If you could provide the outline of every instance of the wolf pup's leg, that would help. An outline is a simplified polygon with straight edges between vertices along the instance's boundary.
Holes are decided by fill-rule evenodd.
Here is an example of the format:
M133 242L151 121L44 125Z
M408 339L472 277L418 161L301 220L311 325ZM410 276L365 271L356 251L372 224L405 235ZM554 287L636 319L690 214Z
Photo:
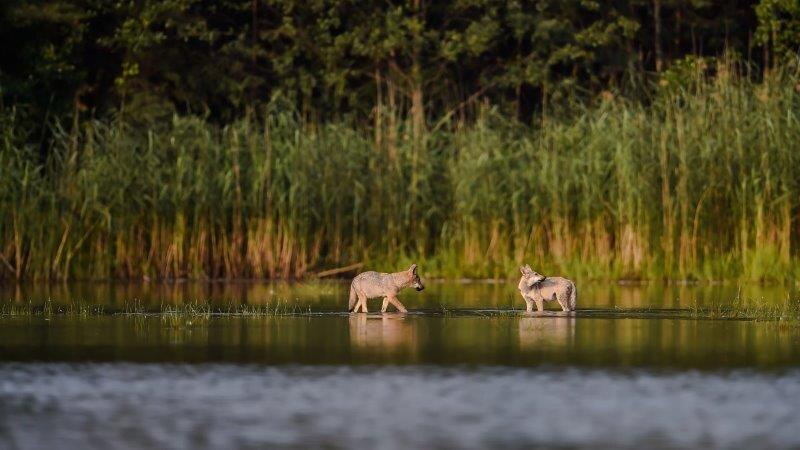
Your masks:
M384 297L383 300L382 305L381 312L384 313L387 311L389 302L388 297Z
M402 303L398 300L396 296L388 296L387 298L389 302L393 304L397 309L400 312L405 313L408 311L407 310Z
M576 286L572 282L571 286L569 298L569 305L570 311L575 311L576 309L577 295L577 291Z
M358 312L356 311L357 303L358 299L355 287L354 281L351 285L349 294L348 309L349 312Z
M570 311L570 309L568 303L568 299L559 297L557 299L559 303L562 308L562 311L566 312Z
M544 299L540 297L541 298L534 298L537 308L537 311L541 313L542 312L544 311Z
M528 297L523 297L524 300L526 304L526 312L532 312L533 306L533 301L527 298Z
M361 307L362 312L367 313L368 313L367 304L367 299L366 295L362 293L358 293L358 302L355 309L354 308L354 312L358 312L359 306Z

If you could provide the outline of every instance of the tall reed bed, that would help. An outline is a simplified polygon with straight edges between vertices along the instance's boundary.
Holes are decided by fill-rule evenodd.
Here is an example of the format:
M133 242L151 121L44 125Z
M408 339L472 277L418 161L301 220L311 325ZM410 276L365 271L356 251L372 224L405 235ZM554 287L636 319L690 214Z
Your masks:
M315 271L363 261L370 267L389 270L417 260L427 276L508 277L523 260L547 271L601 278L783 279L800 276L796 243L800 236L800 75L775 73L757 84L721 66L713 78L698 76L679 86L668 85L646 102L607 95L593 105L577 107L524 127L485 107L471 124L444 119L420 134L410 121L396 119L396 113L377 108L377 114L391 115L369 129L344 123L306 123L290 110L275 103L262 119L245 119L220 128L197 117L175 117L168 123L136 128L121 121L83 121L76 130L58 131L48 152L41 152L8 107L0 116L0 278L44 279L132 277L196 278L301 277Z

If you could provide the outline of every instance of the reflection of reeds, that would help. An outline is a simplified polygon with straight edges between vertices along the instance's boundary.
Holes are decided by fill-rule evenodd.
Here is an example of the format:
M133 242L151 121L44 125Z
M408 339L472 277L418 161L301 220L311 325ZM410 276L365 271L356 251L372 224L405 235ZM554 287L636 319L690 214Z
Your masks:
M60 131L44 159L10 109L0 113L0 278L178 278L299 277L316 270L366 261L373 267L401 268L412 257L423 266L426 275L508 277L524 259L546 272L562 272L575 276L637 278L719 278L780 279L800 276L796 249L800 168L800 97L797 74L774 74L757 83L737 76L734 68L721 67L715 80L698 75L682 87L666 87L645 104L618 96L543 119L537 127L524 127L485 108L474 124L443 123L414 140L408 120L376 120L378 131L345 123L313 124L275 105L261 120L250 118L219 128L195 117L180 117L148 129L133 129L123 123L86 121L73 136ZM396 118L396 111L379 110Z

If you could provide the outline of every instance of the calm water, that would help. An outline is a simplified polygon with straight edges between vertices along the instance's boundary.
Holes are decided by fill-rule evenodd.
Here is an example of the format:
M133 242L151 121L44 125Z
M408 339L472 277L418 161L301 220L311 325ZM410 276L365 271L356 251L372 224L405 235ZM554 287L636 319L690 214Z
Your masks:
M49 298L55 306L82 303L101 305L108 314L101 316L0 317L0 448L260 448L266 446L307 447L459 448L552 446L565 447L683 447L787 448L800 447L800 327L760 321L694 320L684 310L692 305L731 301L736 298L781 302L797 297L792 287L684 286L579 284L579 312L568 317L556 311L537 317L509 311L524 306L511 285L482 283L429 283L423 293L405 292L400 296L411 314L343 314L347 283L294 284L242 283L113 284L97 283L62 285L0 286L0 299L5 302L38 304ZM242 303L279 305L297 313L286 316L256 317L239 316L177 317L146 312L184 301L211 301L220 307ZM145 314L112 314L129 309L132 302ZM371 310L379 310L379 300L372 300Z
M142 283L107 282L56 284L0 285L0 301L27 302L41 302L48 299L65 304L72 302L103 305L108 309L121 308L135 300L155 309L164 304L175 304L187 301L212 301L221 305L232 303L267 304L288 304L303 310L326 311L344 311L350 283L341 281L293 284L289 283L258 283L244 282L207 282ZM592 282L578 283L579 309L678 309L711 302L729 302L736 298L779 302L788 298L797 299L800 292L800 286L719 284L715 285L666 285L659 283L627 284ZM516 289L516 282L447 282L425 281L426 289L420 292L410 290L402 292L399 299L410 309L436 310L443 307L452 309L513 308L522 309L524 305ZM380 300L374 299L369 302L370 311L380 310Z

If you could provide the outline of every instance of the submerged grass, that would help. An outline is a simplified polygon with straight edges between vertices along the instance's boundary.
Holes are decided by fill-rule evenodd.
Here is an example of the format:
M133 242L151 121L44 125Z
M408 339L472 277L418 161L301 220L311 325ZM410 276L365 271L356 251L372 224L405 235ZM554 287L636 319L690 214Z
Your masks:
M217 315L240 316L269 316L302 314L311 312L310 307L306 307L286 301L278 301L272 304L267 303L262 305L240 304L229 303L225 306L221 306L208 302L194 302L172 305L162 305L159 312L164 315L183 316L213 316Z
M80 303L58 304L48 300L43 303L0 303L0 317L47 317L89 318L104 316L114 316L138 318L159 317L166 324L177 327L201 324L214 317L267 317L318 314L326 314L326 312L313 311L310 306L303 306L287 301L256 305L235 303L222 304L208 301L190 301L178 304L162 304L157 307L147 307L137 300L124 303L121 308L110 308L105 306ZM491 318L540 317L544 319L555 317L612 318L687 318L705 320L746 320L767 321L790 326L800 326L800 299L794 300L787 299L779 303L763 300L741 299L737 297L734 301L705 303L701 305L696 303L685 309L639 308L585 309L569 314L554 310L549 310L543 313L526 313L520 309L474 309L452 308L442 304L436 309L423 311L427 314L449 317L465 316Z
M700 71L680 84L666 84L651 100L635 101L609 94L595 104L576 106L526 127L485 108L473 124L446 119L417 134L405 120L377 120L378 130L348 123L308 123L278 103L261 119L249 118L220 128L198 117L176 117L170 122L135 128L120 122L86 121L68 132L59 132L45 154L30 139L10 108L0 112L0 278L33 279L104 278L292 278L363 261L365 267L388 271L417 261L427 276L509 278L523 260L548 273L568 273L571 277L776 280L799 278L800 189L800 74L778 71L761 80L747 79L733 62L715 66L713 78Z
M738 298L734 301L713 303L700 306L696 304L690 308L690 313L693 318L704 319L729 319L774 321L784 324L795 326L800 326L800 299L794 300L787 300L781 303L769 302L762 300L742 300Z
M114 308L77 302L62 304L48 300L42 303L13 303L3 302L0 306L0 317L40 317L63 316L67 317L120 316L140 316L157 315L166 319L178 317L208 318L214 316L273 316L302 314L311 312L310 307L305 307L286 301L279 301L258 305L230 303L221 306L218 302L202 301L193 301L177 304L162 304L158 307L146 307L139 299L124 303L121 308Z
M49 299L42 303L18 303L0 302L0 316L15 317L46 316L44 317L56 316L83 317L100 316L110 314L103 305L96 305L81 303L71 303L65 304L55 303Z

